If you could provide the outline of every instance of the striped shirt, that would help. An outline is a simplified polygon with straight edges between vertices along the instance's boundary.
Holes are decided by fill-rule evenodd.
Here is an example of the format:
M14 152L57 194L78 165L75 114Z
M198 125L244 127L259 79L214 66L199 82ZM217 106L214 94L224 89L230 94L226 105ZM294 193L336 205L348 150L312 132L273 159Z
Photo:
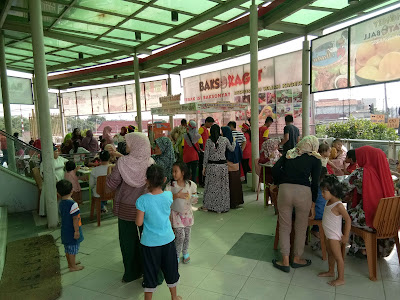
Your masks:
M241 146L243 142L246 142L246 139L243 133L239 131L233 130L232 129L232 134L233 136L239 144Z
M107 186L112 190L117 190L113 204L113 214L120 219L127 221L135 221L137 212L136 209L136 201L139 197L147 192L146 184L141 187L133 187L124 182L118 169L118 162L113 169L111 174L107 175Z

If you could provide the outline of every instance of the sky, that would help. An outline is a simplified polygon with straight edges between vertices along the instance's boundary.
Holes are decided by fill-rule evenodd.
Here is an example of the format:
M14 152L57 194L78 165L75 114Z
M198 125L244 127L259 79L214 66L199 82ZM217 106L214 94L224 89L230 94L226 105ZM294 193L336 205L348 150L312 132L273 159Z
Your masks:
M383 110L384 106L384 84L378 85L368 86L357 88L338 90L313 94L314 100L339 98L340 99L348 99L377 98L377 109ZM183 93L182 84L184 78L240 65L250 63L250 55L249 54L221 62L187 70L180 72L180 76L176 75L171 75L172 81L172 93L175 94ZM258 58L260 60L303 49L302 48L303 37L289 42L259 51ZM345 22L327 29L323 33L324 35L375 16L395 9L400 8L400 3L388 8L380 10L374 13L368 14L350 21ZM400 82L386 84L387 97L388 107L395 107L400 106L400 102L398 95L400 95ZM22 115L26 118L32 113L33 105L11 105L12 115ZM108 120L129 119L134 119L137 113L125 113L123 114L110 114L105 116ZM7 70L8 76L15 76L19 77L30 78L30 74ZM167 75L163 75L144 79L141 82L165 79ZM142 112L142 120L151 119L151 112ZM86 89L91 89L112 85L101 85L86 87ZM112 84L114 85L129 84L135 81L125 81L127 82ZM60 112L57 110L51 110L52 115ZM85 88L77 88L79 89L70 89L66 91L82 90ZM309 41L316 37L314 36L308 36ZM0 114L3 115L3 109L0 105ZM184 117L177 115L176 118ZM57 90L51 90L49 91L57 92Z

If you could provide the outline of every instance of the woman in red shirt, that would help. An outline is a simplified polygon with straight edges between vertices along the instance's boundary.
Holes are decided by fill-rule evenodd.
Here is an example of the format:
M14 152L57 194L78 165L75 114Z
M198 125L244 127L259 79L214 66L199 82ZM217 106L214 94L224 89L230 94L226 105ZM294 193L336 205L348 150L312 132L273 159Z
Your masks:
M251 140L251 136L250 125L249 125L245 123L242 126L242 132L244 133L246 140L246 145L243 151L242 166L245 179L246 182L247 180L247 173L252 171L251 170L251 155L252 149Z
M197 131L197 125L194 120L190 120L188 124L188 132L184 134L183 139L183 159L184 163L186 163L188 167L191 172L191 179L193 182L197 182L197 170L199 162L199 152L201 151L200 146L203 142L201 135Z

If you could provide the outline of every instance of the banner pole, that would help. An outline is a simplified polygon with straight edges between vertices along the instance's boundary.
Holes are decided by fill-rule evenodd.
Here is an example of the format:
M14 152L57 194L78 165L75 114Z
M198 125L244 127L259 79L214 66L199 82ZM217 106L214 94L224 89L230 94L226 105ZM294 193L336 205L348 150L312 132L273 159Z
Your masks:
M258 112L258 14L257 7L254 0L252 0L252 4L250 8L250 62L251 96L251 130L252 152L252 190L255 192L256 188L257 175L255 171L256 169L255 161L259 158L259 134L258 121L259 117Z
M302 59L302 137L306 136L310 134L310 98L309 79L310 57L309 58L310 47L309 42L306 34L303 42Z

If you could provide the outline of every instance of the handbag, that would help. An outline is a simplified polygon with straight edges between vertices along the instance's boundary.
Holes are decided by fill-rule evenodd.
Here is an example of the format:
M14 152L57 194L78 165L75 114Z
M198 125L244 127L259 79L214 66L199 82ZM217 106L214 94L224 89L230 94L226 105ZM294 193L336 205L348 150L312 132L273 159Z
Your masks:
M193 143L191 138L189 134L187 134L190 141L194 148L200 157L200 153L202 153L196 148L194 143Z

